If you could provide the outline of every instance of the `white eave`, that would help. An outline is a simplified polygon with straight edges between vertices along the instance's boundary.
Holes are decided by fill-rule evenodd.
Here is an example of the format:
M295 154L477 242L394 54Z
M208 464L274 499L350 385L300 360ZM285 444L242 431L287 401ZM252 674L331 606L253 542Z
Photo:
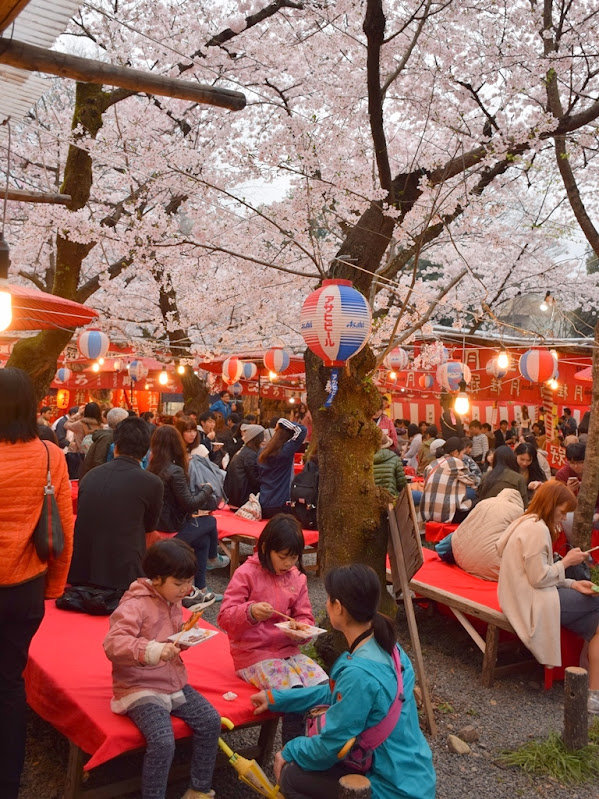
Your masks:
M81 4L81 0L31 0L12 23L2 32L1 39L12 39L44 48L50 49L66 28L70 19ZM0 123L9 118L23 118L50 86L50 81L26 71L0 63Z

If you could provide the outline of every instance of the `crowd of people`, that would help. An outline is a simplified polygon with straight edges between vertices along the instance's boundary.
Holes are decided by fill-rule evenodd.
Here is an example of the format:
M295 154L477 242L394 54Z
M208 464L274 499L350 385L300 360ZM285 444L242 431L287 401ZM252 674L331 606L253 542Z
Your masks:
M304 406L291 419L277 418L267 428L231 409L225 393L204 414L181 413L172 418L138 417L122 408L102 409L94 402L69 410L52 424L46 409L37 414L32 382L21 369L0 369L0 466L2 470L0 528L4 551L0 587L0 708L0 726L7 744L0 751L0 794L16 799L24 756L25 700L22 674L31 640L43 618L45 597L66 608L82 590L111 618L103 649L113 665L113 712L127 715L145 736L147 744L142 775L144 799L162 799L175 747L169 715L183 718L193 732L190 783L184 799L208 799L214 795L211 785L221 721L215 709L188 684L182 647L171 639L182 627L182 607L195 611L222 599L218 623L228 633L232 657L238 676L256 687L255 713L271 707L283 713L283 749L275 757L275 772L287 799L319 795L349 769L339 759L340 751L374 725L382 725L391 712L401 714L383 735L368 772L379 797L433 798L436 785L431 754L419 727L411 662L396 643L392 626L377 613L381 589L375 572L364 565L335 570L327 576L328 610L332 626L344 633L351 653L336 665L339 689L332 694L328 675L298 647L306 637L275 625L285 615L300 628L314 623L302 561L304 542L301 524L288 511L295 454L302 449L312 424ZM262 516L267 520L254 554L236 571L223 597L214 595L206 584L206 571L228 565L228 559L219 551L215 519L209 512L228 491L232 505L242 507L252 493L259 494ZM61 556L44 563L31 542L46 479L45 448L50 452L50 470L65 542ZM326 730L316 738L304 736L304 712L325 698L329 705ZM400 458L393 453L392 471L396 491L406 484ZM73 517L70 475L79 478L76 521ZM357 690L371 694L372 703L355 703Z
M25 703L22 674L31 640L43 618L45 597L68 603L69 590L86 589L111 617L103 648L113 665L113 712L129 716L146 738L142 798L163 799L174 748L170 714L184 719L193 732L190 785L183 799L208 799L215 796L211 787L220 723L216 710L187 682L183 646L172 640L182 628L182 607L195 611L221 600L218 624L227 633L236 674L258 690L252 699L257 714L268 709L283 713L282 750L275 755L275 775L287 799L333 795L338 779L368 754L366 731L385 729L369 756L368 773L376 798L432 799L436 788L431 753L420 730L414 695L414 673L389 621L378 613L380 585L374 570L357 563L328 572L326 582L329 623L345 637L349 650L336 661L330 676L300 649L302 627L314 623L302 561L304 540L301 523L289 512L294 458L311 435L310 413L301 405L293 419L278 416L264 428L224 391L205 413L181 412L170 418L139 417L121 408L103 409L93 402L71 409L52 424L46 407L37 411L31 380L21 369L0 369L0 533L5 553L0 574L0 727L8 744L0 751L0 792L9 799L16 799L24 755ZM381 431L381 444L372 464L375 482L396 497L407 485L410 473L425 478L419 502L422 519L458 523L445 555L473 574L498 581L501 605L523 642L546 665L559 665L559 624L569 627L585 639L590 681L589 711L599 713L599 603L590 580L570 570L584 568L589 554L574 546L554 561L553 544L575 508L586 449L565 417L566 465L553 477L540 453L541 426L525 417L515 434L503 420L495 432L474 420L466 431L440 438L436 425L392 424L383 402L373 421ZM211 513L223 500L240 509L257 494L265 524L253 555L234 573L223 596L210 591L206 573L230 562L218 548L217 524ZM31 541L47 476L46 448L65 541L61 556L44 563ZM69 476L76 472L79 479L77 518L74 524ZM317 705L326 705L326 725L314 715L307 725L303 716ZM441 433L459 431L451 412L441 419ZM283 617L293 622L287 630L278 625Z

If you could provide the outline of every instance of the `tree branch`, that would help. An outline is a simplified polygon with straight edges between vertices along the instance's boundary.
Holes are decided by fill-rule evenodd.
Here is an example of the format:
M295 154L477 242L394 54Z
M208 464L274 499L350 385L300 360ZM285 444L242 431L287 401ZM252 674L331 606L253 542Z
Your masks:
M380 82L380 60L386 21L382 6L382 0L367 0L367 7L363 27L368 42L367 53L367 78L368 108L371 133L373 141L378 172L381 187L388 192L388 200L391 205L394 200L394 192L384 127L383 100L383 93Z
M426 0L426 2L422 17L419 21L418 25L411 40L402 57L399 64L394 71L389 74L382 87L381 93L383 98L391 84L396 80L405 67L423 29L425 23L428 18L430 8L432 0Z
M83 304L100 288L101 281L104 277L104 273L100 273L89 280L77 289L76 296L76 301ZM125 256L120 259L109 266L107 271L109 280L112 280L122 273L126 268L132 264L134 260L132 256Z
M453 278L447 286L440 290L434 300L432 300L426 312L417 323L406 329L396 341L394 346L399 346L425 325L429 320L437 305L449 291L457 285L468 272L468 268L464 268Z

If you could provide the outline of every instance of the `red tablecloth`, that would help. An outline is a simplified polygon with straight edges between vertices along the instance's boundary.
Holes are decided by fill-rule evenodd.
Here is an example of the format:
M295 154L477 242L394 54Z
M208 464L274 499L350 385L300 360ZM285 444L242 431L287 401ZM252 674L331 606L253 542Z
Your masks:
M425 522L425 540L429 542L439 542L449 534L457 529L458 525L451 523L442 523L431 521Z
M428 549L423 549L424 563L420 570L414 575L414 579L450 592L466 599L474 601L500 612L501 609L497 595L497 582L483 580L464 571L456 565L448 564L441 559L436 552ZM565 667L578 664L583 640L565 628L561 628L561 645L562 667L551 669L553 679L562 679ZM472 624L477 628L486 627L485 623L471 617ZM551 680L546 676L546 684L549 688ZM447 615L453 616L452 612L447 609Z
M32 642L25 677L28 704L43 718L92 757L86 765L88 770L121 754L145 746L145 740L135 725L126 717L116 715L109 709L112 693L111 664L104 654L102 642L108 629L108 617L98 617L58 610L52 600L46 602L46 615L38 632ZM221 715L229 718L237 725L255 720L249 697L257 690L235 675L226 634L220 632L211 639L183 653L190 684L198 689L216 708ZM180 719L172 718L176 738L189 736L189 728ZM239 695L235 701L225 701L221 695L230 690ZM205 628L212 628L208 623L201 623Z
M244 519L235 515L232 510L215 510L212 515L216 520L219 540L220 539L236 535L246 536L258 539L268 520L255 521ZM317 530L304 529L303 533L306 546L313 546L317 544L319 539L319 534Z

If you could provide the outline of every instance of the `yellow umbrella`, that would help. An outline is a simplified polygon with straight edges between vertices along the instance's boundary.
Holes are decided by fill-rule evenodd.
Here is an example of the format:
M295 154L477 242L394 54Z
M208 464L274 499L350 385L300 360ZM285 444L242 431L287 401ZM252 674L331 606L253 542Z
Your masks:
M285 799L281 793L278 785L273 786L260 767L256 760L249 760L234 752L221 737L218 741L219 746L229 760L229 762L237 772L240 780L245 783L260 795L269 799ZM232 721L226 718L221 718L221 723L230 730L235 727Z

